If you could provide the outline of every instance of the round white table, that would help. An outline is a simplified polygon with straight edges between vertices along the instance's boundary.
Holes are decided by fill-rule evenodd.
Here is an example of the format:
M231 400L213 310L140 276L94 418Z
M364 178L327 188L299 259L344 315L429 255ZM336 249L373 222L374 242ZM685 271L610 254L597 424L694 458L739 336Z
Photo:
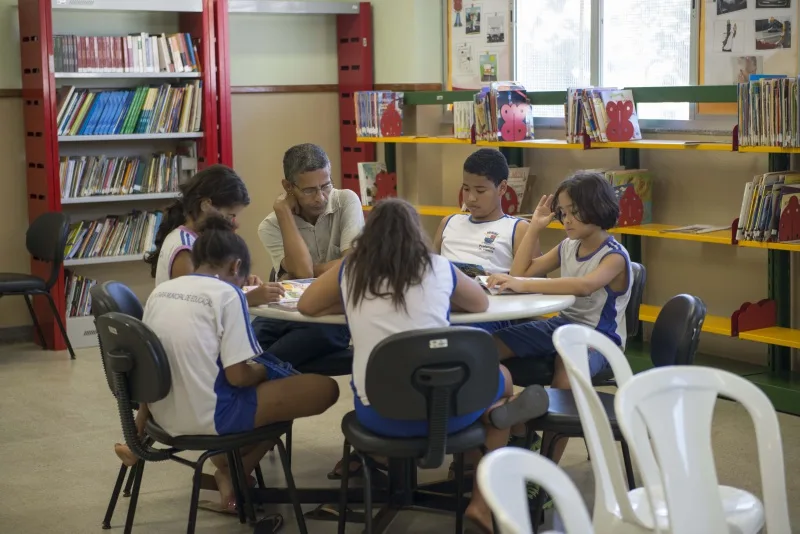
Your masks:
M451 314L451 324L465 324L512 320L539 316L560 311L572 305L575 300L575 296L561 295L547 295L521 294L519 295L505 295L489 296L489 307L486 312L476 313L463 313L455 312ZM278 320L343 325L347 323L343 314L312 317L303 315L296 311L290 311L265 305L257 307L252 307L248 310L252 316L264 317Z

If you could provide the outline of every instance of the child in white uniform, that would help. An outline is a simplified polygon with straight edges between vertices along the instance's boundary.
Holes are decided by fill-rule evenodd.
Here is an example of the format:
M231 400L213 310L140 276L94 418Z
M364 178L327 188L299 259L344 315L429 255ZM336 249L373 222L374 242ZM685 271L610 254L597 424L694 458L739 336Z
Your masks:
M159 285L147 301L143 320L161 340L171 367L172 387L165 399L148 405L153 419L172 435L215 435L243 432L272 423L321 414L338 399L338 386L331 378L312 374L294 375L279 379L271 375L266 366L249 361L262 353L250 325L246 298L240 288L248 278L251 263L248 249L243 239L235 233L231 223L220 217L209 217L191 252L195 273L167 281ZM224 455L211 457L218 469L215 476L221 496L223 509L236 511L234 492ZM243 452L244 471L249 475L272 444L264 443Z
M345 311L352 335L354 348L352 385L355 396L355 412L360 423L375 433L393 437L420 437L428 434L428 422L387 419L372 408L366 394L365 382L367 363L373 348L390 335L415 330L448 326L451 306L469 312L485 311L488 306L488 297L480 286L457 269L446 259L432 252L413 207L405 201L394 199L378 203L367 218L363 232L356 242L352 253L341 261L341 265L327 271L308 288L299 301L298 310L307 315L315 316ZM469 415L451 418L448 422L448 433L458 432L479 420L484 422L487 434L486 447L491 450L507 444L509 426L536 416L531 414L538 400L536 389L527 389L516 397L512 397L512 384L507 370L500 366L496 404ZM485 527L491 527L491 515L477 487L465 514ZM509 401L499 406L501 399Z

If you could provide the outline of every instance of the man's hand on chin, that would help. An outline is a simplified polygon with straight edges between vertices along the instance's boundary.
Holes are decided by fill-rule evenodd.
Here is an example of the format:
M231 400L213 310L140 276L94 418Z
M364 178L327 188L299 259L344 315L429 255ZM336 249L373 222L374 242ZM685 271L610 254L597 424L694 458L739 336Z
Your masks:
M291 213L299 216L300 209L296 197L291 193L284 192L276 199L273 205L273 210L277 213Z

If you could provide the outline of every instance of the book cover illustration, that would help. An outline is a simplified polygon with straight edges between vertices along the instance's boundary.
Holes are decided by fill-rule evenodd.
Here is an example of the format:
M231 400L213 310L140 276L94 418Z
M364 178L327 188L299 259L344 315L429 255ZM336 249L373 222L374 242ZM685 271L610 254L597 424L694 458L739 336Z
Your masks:
M375 202L387 198L392 198L397 197L397 176L395 172L389 173L384 170L378 173L375 178L376 190L375 199L374 197Z
M795 241L800 240L800 188L785 186L782 191L780 216L778 232L778 241Z
M398 137L402 135L403 117L403 105L404 93L400 92L379 92L379 115L380 137Z
M380 162L358 162L358 176L361 201L363 206L374 206L378 192L376 180L378 175L387 171L385 163Z
M521 141L534 138L533 109L523 87L512 84L508 87L498 86L497 91L497 105L498 111L497 120L499 139L505 141Z
M620 214L617 226L635 226L652 222L652 175L645 169L633 169L635 170L607 171L606 177L614 188L619 202Z
M453 266L459 269L466 275L472 278L475 278L479 276L484 276L485 278L488 274L483 267L477 264L473 264L458 262L452 262Z
M635 103L633 99L633 95L631 90L615 90L611 91L601 91L600 95L603 102L608 120L605 129L607 140L613 142L622 142L642 139Z

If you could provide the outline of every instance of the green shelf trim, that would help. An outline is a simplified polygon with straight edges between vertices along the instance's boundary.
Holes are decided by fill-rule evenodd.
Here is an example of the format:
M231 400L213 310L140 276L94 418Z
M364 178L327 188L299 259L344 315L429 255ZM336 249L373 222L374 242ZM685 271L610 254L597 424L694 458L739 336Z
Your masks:
M669 103L680 102L703 103L736 103L738 86L734 85L727 85L713 86L708 86L645 87L636 87L630 88L633 92L634 100L638 103ZM424 105L449 104L461 101L471 101L476 91L420 91L418 92L405 92L404 104L409 105ZM528 97L534 105L563 105L566 101L566 91L544 91L542 92L527 92Z

